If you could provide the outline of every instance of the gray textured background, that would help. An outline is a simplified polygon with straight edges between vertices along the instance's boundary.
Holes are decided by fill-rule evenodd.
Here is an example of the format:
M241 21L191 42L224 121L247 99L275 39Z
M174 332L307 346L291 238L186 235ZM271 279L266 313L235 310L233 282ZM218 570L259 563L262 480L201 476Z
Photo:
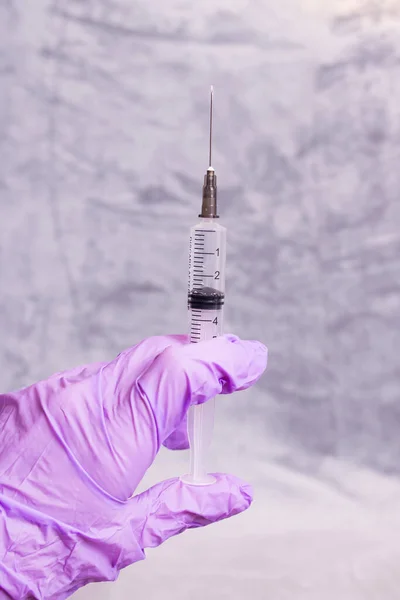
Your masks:
M0 0L0 384L4 392L79 363L112 357L123 348L152 334L186 331L187 234L198 213L202 180L207 161L208 85L215 86L215 128L214 165L218 173L220 213L228 230L226 329L247 338L260 338L270 349L269 372L254 390L219 402L213 465L249 478L260 499L247 514L203 532L192 532L149 554L148 560L125 571L116 585L91 586L76 598L199 598L350 599L398 599L398 545L392 536L399 498L400 417L398 339L400 316L400 155L400 1L279 0L148 1L130 0ZM163 453L148 482L183 470L187 457Z

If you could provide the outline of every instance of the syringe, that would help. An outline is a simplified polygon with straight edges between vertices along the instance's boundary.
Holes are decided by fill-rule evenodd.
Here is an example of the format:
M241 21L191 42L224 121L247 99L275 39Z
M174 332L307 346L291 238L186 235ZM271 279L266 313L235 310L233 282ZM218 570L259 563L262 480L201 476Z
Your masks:
M190 229L189 259L188 307L189 311L190 341L194 343L215 338L223 334L223 312L225 293L226 228L218 224L217 203L217 178L211 162L212 154L213 93L211 86L209 145L209 165L204 180L200 221ZM183 482L193 485L208 485L214 483L215 478L206 472L206 458L212 439L214 422L215 398L205 403L190 407L188 417L188 434L190 445L190 472L182 478Z

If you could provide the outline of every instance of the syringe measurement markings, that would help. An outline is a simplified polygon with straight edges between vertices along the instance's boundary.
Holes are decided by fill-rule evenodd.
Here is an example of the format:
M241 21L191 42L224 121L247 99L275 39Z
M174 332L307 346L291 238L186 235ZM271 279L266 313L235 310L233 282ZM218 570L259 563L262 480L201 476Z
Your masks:
M196 252L195 250L194 255L214 255L214 253L212 252Z
M193 319L193 322L212 322L212 319Z
M206 233L216 233L216 230L203 230L197 229L195 233L196 236L197 232Z

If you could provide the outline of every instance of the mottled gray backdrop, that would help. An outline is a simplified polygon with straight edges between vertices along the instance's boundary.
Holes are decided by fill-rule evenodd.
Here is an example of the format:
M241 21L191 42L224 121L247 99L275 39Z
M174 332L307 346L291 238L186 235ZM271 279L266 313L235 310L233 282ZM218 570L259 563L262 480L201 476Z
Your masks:
M400 582L382 590L395 573L379 575L376 595L370 595L373 582L359 589L371 568L335 589L338 573L328 569L356 539L352 535L335 550L317 547L344 502L365 504L381 488L375 519L381 518L388 496L400 499L396 481L400 468L399 328L400 322L400 1L274 0L0 0L0 385L4 392L79 363L114 357L120 350L150 335L186 331L187 231L198 215L203 174L207 164L208 95L210 83L215 87L214 165L218 173L220 214L228 230L226 330L267 343L270 351L269 370L256 389L219 402L213 464L248 478L260 493L260 507L210 531L191 532L151 553L148 560L127 570L117 584L88 587L79 598L186 598L331 599L394 598ZM273 529L299 510L300 495L305 503L300 519L316 537L297 546L293 532ZM313 527L312 509L326 491L337 503L324 523ZM163 454L155 478L182 470L187 457ZM320 561L321 580L315 580L314 561ZM299 581L308 568L312 581Z

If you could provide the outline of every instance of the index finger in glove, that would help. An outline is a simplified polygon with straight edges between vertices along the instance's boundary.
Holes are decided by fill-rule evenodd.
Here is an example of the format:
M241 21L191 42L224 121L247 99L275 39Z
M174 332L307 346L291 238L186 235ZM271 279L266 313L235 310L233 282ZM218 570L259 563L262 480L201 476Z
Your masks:
M159 354L144 373L136 380L136 388L142 397L152 409L157 426L159 439L161 443L176 429L186 414L190 405L203 403L219 394L226 394L248 388L259 379L267 365L267 348L258 341L246 341L232 335L225 335L218 338L193 344L169 347Z

